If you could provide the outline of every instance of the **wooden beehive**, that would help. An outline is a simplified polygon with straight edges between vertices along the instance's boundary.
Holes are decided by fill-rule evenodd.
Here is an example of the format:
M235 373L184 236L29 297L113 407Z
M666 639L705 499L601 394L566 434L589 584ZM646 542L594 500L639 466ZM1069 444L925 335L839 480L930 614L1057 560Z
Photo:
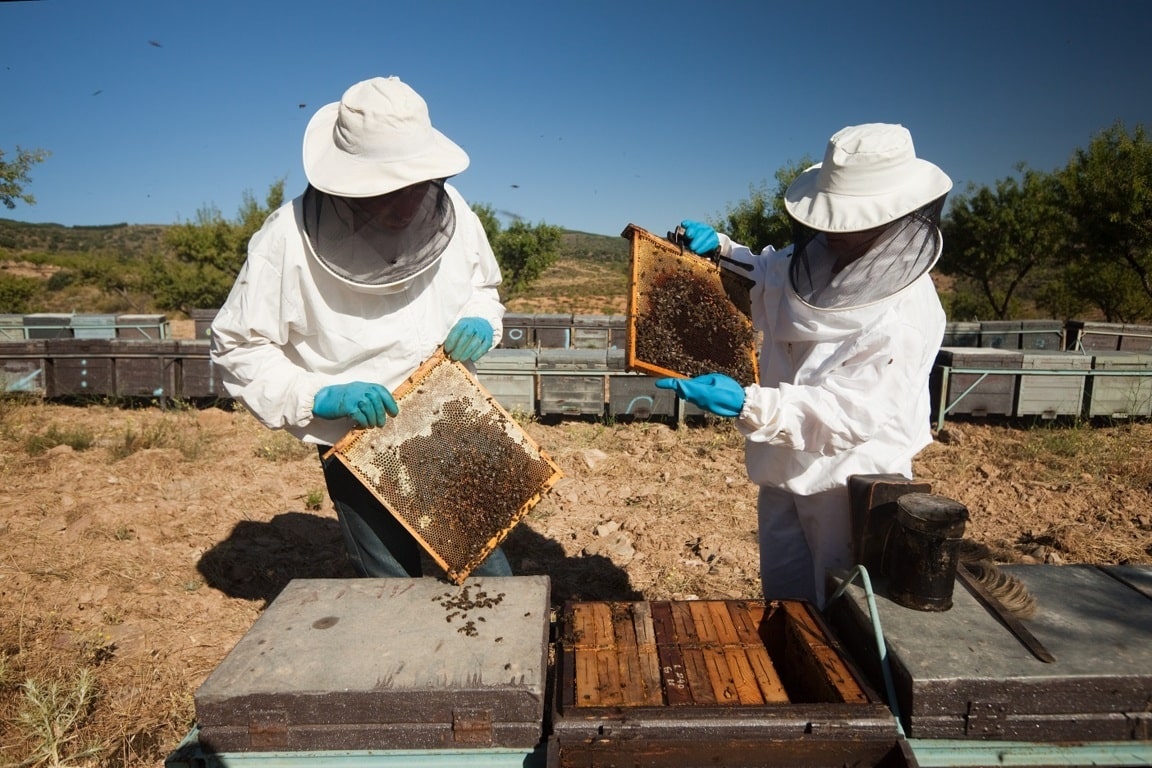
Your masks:
M281 752L280 758L251 759L255 765L295 765L309 757L314 765L375 765L403 761L404 757L356 754L352 751L468 749L484 766L485 750L496 748L532 749L542 737L547 673L547 641L549 622L549 581L546 575L496 578L471 577L458 587L433 578L295 579L285 587L193 695L201 747L223 766L244 763L248 752ZM340 751L322 759L318 751Z
M713 372L725 373L744 386L758 382L755 332L749 318L730 297L717 265L639 227L630 224L621 235L631 240L631 263L626 364L628 369L657 376L691 377Z
M884 578L874 579L875 595L869 596L859 584L849 585L842 598L828 606L828 617L844 645L874 685L884 686L871 615L874 609L881 618L893 689L906 733L911 739L976 739L1045 742L1148 740L1150 731L1149 703L1152 687L1152 565L1032 565L999 565L1000 570L1022 582L1034 602L1034 611L1016 618L1055 659L1043 662L962 583L955 586L952 609L938 613L913 610L891 601Z
M618 603L574 602L566 605L559 620L553 722L562 767L602 765L763 765L767 754L776 765L882 764L899 737L892 715L845 660L813 606L799 601L698 600Z
M562 475L561 471L463 365L449 360L440 350L393 392L400 413L380 427L351 430L331 451L408 530L455 584L459 584L487 557Z

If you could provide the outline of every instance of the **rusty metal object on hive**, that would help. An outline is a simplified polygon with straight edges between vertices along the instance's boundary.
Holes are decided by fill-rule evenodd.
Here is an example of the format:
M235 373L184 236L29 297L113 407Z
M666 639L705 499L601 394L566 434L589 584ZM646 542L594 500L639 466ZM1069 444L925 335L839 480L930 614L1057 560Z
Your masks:
M381 427L351 430L331 451L412 534L453 583L461 584L561 477L561 471L463 365L449 360L440 350L393 392L400 411Z
M621 235L631 240L631 270L630 274L626 366L630 370L657 376L691 377L713 372L724 373L744 385L758 383L756 334L748 317L730 296L718 265L630 223Z

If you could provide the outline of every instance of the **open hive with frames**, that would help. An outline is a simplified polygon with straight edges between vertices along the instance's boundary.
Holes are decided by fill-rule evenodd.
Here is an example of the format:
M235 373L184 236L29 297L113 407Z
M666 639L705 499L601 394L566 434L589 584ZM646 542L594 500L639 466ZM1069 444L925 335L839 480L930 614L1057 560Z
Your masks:
M657 376L691 377L714 372L726 374L743 385L758 383L756 336L749 317L733 299L717 264L630 223L621 235L631 241L631 271L630 275L626 359L627 369Z
M463 365L449 360L440 350L393 392L400 413L380 427L351 430L331 451L411 533L454 584L461 584L561 477L561 471Z

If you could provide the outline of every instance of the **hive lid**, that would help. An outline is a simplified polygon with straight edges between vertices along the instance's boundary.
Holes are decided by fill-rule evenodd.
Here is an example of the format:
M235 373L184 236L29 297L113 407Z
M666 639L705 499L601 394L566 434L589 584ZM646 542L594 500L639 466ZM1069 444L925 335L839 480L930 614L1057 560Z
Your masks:
M621 235L631 240L631 266L626 348L628 369L658 376L690 377L715 372L726 374L745 386L758 381L755 334L750 319L733 298L717 265L643 229L630 224Z
M546 681L549 616L549 579L545 576L472 578L459 587L438 579L299 579L291 581L195 692L194 700L201 741L215 750L423 748L453 746L533 746L541 736Z
M416 539L455 584L460 584L497 546L562 475L559 468L464 366L447 358L441 349L392 393L400 410L381 427L351 430L331 451Z

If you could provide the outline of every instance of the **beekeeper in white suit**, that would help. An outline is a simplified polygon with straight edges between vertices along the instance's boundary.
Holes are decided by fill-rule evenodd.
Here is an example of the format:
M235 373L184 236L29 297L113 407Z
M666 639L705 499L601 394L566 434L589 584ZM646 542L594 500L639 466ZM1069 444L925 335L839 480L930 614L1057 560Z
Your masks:
M391 392L442 344L449 358L471 364L500 340L504 310L496 291L502 276L480 221L448 179L464 171L470 162L466 152L432 126L425 100L399 79L377 77L351 85L340 99L317 110L304 131L303 163L308 185L302 194L273 213L249 242L247 258L227 300L212 324L213 360L222 367L225 389L269 428L285 430L324 452L355 426L379 426L399 412ZM334 457L324 462L325 479L354 565L362 576L421 576L419 544ZM499 548L473 572L477 575L508 575L512 572Z
M910 132L898 124L866 124L843 128L829 140L823 161L804 171L785 191L785 206L794 224L793 245L778 251L770 245L758 254L697 221L682 221L691 250L700 254L714 253L751 268L753 325L765 335L759 361L759 385L744 387L721 373L687 379L663 378L655 384L717 415L732 417L746 440L746 466L751 480L760 487L758 505L761 578L766 599L805 599L823 607L826 569L850 567L852 557L848 478L854 474L896 473L911 478L913 457L932 440L928 379L947 321L929 274L941 252L940 216L952 180L938 167L916 156Z

